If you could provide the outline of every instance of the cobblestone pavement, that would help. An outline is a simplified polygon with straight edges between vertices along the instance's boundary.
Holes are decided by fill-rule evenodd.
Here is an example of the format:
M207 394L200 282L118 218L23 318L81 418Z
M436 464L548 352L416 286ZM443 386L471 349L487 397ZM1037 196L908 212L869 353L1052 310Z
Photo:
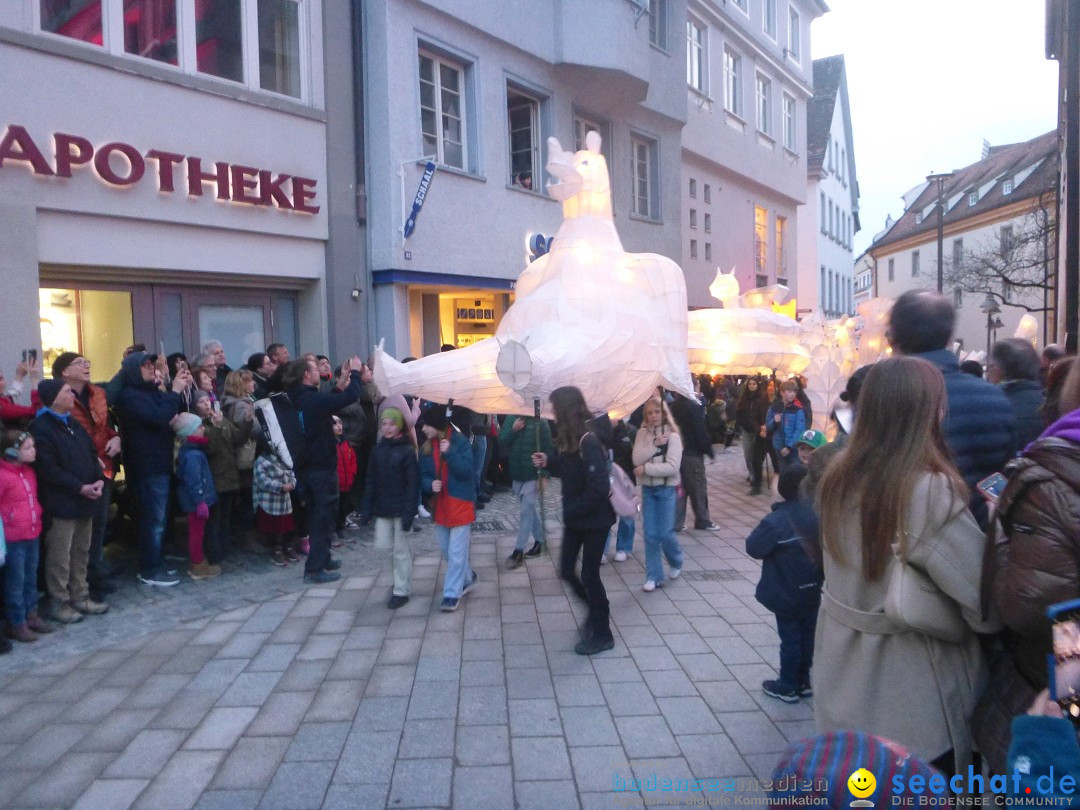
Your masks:
M341 549L344 579L331 586L302 586L300 567L274 568L265 557L246 555L219 578L160 591L125 583L108 615L89 619L0 659L0 807L308 809L313 808L601 808L635 806L697 806L756 795L787 742L813 733L811 701L787 705L761 695L760 681L774 676L779 644L770 616L752 598L759 566L743 553L744 538L768 508L769 498L748 496L741 451L734 447L707 468L713 519L721 529L680 533L686 560L682 578L646 594L640 525L632 558L602 568L616 639L616 649L587 659L572 653L586 611L556 577L557 548L514 571L504 569L518 520L512 498L502 493L479 515L470 557L481 581L456 613L440 614L441 564L430 525L415 536L414 598L397 612L385 608L391 581L388 563L363 544ZM662 790L664 780L733 780L733 792ZM560 533L557 485L547 497L548 535L556 547Z

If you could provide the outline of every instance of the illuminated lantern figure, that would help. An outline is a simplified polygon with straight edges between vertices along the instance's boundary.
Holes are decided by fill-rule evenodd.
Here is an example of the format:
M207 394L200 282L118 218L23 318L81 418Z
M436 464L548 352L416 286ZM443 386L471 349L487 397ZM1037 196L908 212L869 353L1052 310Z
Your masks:
M771 311L773 303L782 304L789 295L788 288L776 285L753 290L741 295L739 285L733 271L726 274L718 270L716 278L708 290L723 304L723 309L704 309L691 312L688 318L688 351L691 368L698 373L743 375L776 373L783 376L801 373L810 362L810 354L800 343L801 334L800 324L791 318Z
M585 149L576 153L565 152L557 140L549 137L547 171L560 182L548 185L548 194L562 202L564 220L554 236L551 250L527 267L516 282L516 299L501 321L495 336L461 349L401 364L377 348L374 372L376 385L383 394L408 393L442 403L449 399L479 412L532 413L534 397L546 404L548 395L556 388L570 384L580 388L591 411L621 417L640 405L659 384L692 397L693 389L687 358L687 305L682 270L666 256L625 253L612 220L609 176L598 133L588 132Z
M1038 324L1037 318L1028 312L1021 317L1018 325L1014 333L1013 337L1028 341L1035 347L1037 342Z

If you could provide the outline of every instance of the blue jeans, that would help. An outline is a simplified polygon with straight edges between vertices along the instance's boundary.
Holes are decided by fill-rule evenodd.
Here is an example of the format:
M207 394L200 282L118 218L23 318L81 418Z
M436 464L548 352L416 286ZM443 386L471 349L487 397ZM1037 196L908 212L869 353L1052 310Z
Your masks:
M674 532L674 521L676 496L675 487L669 486L642 486L642 508L645 539L646 565L646 578L659 585L663 582L664 574L661 551L671 568L681 568L683 563L682 552Z
M779 679L784 687L798 688L809 685L813 658L816 623L818 610L816 609L800 616L775 615L780 643L780 674Z
M622 551L628 554L632 553L633 543L636 530L635 518L631 516L626 517L619 517L616 526L616 551ZM610 545L611 537L611 533L609 529L603 552L606 554Z
M471 533L471 524L452 527L447 527L435 524L434 529L444 558L447 562L443 594L444 598L457 599L461 597L465 583L476 576L469 564Z
M39 539L7 543L7 556L5 569L4 595L7 618L10 625L14 627L26 623L28 615L37 609L37 572L39 560Z
M472 443L473 459L473 463L477 489L477 495L483 494L482 482L486 459L488 439L487 435L474 435Z
M169 501L171 475L165 473L140 477L136 485L139 511L140 571L144 577L152 577L159 574L164 568L161 550Z
M512 481L512 491L519 501L520 506L519 527L515 547L516 551L523 551L531 534L537 543L543 542L542 526L537 510L538 494L538 484L536 480L530 481Z
M318 470L306 469L298 475L299 490L305 503L310 547L304 570L305 575L313 575L325 570L331 558L330 551L331 534L335 528L339 495L337 469Z

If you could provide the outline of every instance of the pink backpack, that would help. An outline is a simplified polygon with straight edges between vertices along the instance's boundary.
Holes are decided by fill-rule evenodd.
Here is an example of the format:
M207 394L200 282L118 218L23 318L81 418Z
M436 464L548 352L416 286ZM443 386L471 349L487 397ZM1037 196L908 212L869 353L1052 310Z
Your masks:
M640 510L640 502L636 487L626 472L618 465L612 462L610 451L608 457L609 487L609 502L618 517L634 517ZM579 443L579 451L585 436L591 434L585 433Z

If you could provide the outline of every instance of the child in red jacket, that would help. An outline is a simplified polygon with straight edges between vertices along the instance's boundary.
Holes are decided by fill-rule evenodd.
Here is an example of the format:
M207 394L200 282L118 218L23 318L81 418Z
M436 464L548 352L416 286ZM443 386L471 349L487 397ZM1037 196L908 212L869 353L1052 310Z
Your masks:
M332 543L332 547L340 547L343 542L356 542L345 537L346 519L353 509L353 503L349 493L355 480L357 472L357 458L355 452L343 435L343 422L339 416L332 416L334 433L337 443L337 465L339 488L338 510L336 525L337 541Z
M40 634L51 633L54 628L38 616L37 608L37 572L39 560L39 539L42 528L42 508L37 497L37 481L33 466L36 459L36 450L33 436L27 432L14 432L2 435L3 456L0 460L0 516L7 545L4 595L8 624L7 633L10 638L22 642L34 642Z

